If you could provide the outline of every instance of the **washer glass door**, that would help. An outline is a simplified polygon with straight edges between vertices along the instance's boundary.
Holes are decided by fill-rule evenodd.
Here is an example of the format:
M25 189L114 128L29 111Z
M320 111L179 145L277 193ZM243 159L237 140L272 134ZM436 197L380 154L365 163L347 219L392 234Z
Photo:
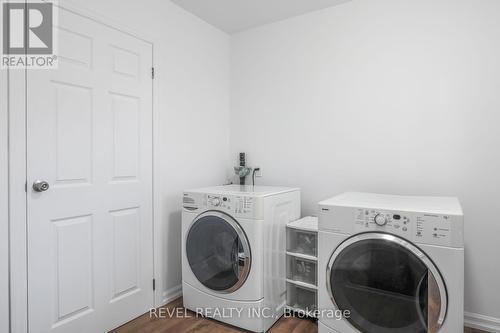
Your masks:
M200 215L193 222L188 233L186 241L186 253L188 261L192 271L198 280L206 287L214 291L222 293L227 293L234 292L242 286L249 274L251 261L250 248L249 243L245 234L239 224L230 216L221 212L211 211Z
M350 311L350 317L345 319L359 331L365 333L428 333L437 332L443 323L446 312L447 297L444 283L438 270L427 256L412 244L396 236L378 233L367 233L351 237L339 246L332 255L327 270L327 286L332 300L337 309Z

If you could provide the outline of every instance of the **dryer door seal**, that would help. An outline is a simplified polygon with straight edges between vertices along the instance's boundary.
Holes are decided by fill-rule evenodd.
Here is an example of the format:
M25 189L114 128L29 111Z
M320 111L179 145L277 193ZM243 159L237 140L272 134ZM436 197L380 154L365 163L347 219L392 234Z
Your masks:
M200 283L210 290L220 293L231 293L239 289L245 282L250 272L251 260L251 254L248 240L243 230L236 220L224 213L216 211L208 211L198 216L192 223L186 238L186 253L189 264L192 271Z
M447 307L447 293L443 279L437 268L429 257L415 246L403 239L393 235L381 233L365 233L351 237L338 246L333 253L327 267L327 288L331 299L336 309L344 311L349 310L349 317L344 319L360 332L381 333L433 333L438 331L444 323Z

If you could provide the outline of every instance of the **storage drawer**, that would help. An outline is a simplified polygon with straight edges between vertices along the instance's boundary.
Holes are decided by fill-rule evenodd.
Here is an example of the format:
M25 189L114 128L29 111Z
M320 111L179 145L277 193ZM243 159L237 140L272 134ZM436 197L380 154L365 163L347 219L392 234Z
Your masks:
M291 307L296 310L302 310L307 312L311 312L316 311L317 307L317 295L316 290L314 290L296 285L292 283L288 282L287 285L287 304Z
M292 256L288 255L287 258L287 277L288 279L302 282L313 285L317 285L317 265L315 261L310 260Z
M314 232L310 232L296 229L288 228L287 231L287 251L297 253L303 254L315 257L317 256L317 234Z

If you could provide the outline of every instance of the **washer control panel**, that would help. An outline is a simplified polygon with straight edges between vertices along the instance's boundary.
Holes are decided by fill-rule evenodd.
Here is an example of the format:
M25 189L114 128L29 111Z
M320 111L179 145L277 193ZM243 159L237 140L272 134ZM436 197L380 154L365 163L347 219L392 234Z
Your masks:
M225 211L225 212L242 216L252 216L254 212L254 205L255 201L253 197L243 196L216 195L212 195L208 194L206 197L206 208L211 209Z
M389 211L373 209L360 208L355 210L355 232L381 231L398 235L411 240L422 243L441 245L448 245L451 241L451 217L446 215Z
M258 220L263 219L264 209L264 202L262 198L246 195L225 194L215 193L183 192L183 207L184 211L198 214L204 211L213 210L223 212L235 218L257 219Z

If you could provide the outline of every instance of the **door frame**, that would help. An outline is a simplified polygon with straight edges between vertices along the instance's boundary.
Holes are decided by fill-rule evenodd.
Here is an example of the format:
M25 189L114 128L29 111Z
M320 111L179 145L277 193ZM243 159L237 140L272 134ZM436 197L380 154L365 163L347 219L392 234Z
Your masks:
M10 70L6 75L3 70L1 78L7 82L5 91L8 103L5 107L5 117L8 121L6 141L8 154L7 158L8 202L8 242L10 314L10 332L28 332L28 276L27 266L28 262L27 251L27 162L26 158L27 148L26 116L27 112L26 97L26 70ZM154 230L161 230L160 225L161 202L159 197L160 191L154 180L158 178L160 170L158 160L159 134L158 121L159 81L156 76L158 71L155 54L157 42L147 35L123 25L115 20L73 3L69 0L58 1L58 7L141 40L151 45L152 55L151 63L155 70L155 78L151 80L152 88L152 115L151 134L153 150L152 173L152 190L153 202L152 206L153 250L153 278L157 281L152 304L156 307L161 306L162 296L161 262L160 258L161 248L161 234ZM1 223L4 217L0 215L0 230L5 227ZM0 164L4 162L0 145ZM4 110L4 106L0 104L0 111ZM4 115L0 112L0 119ZM0 256L0 263L4 260Z
M8 234L9 230L8 207L8 188L9 184L8 175L8 100L8 70L0 70L0 94L2 97L0 100L0 187L0 331L8 333L10 324L9 293L9 238Z

